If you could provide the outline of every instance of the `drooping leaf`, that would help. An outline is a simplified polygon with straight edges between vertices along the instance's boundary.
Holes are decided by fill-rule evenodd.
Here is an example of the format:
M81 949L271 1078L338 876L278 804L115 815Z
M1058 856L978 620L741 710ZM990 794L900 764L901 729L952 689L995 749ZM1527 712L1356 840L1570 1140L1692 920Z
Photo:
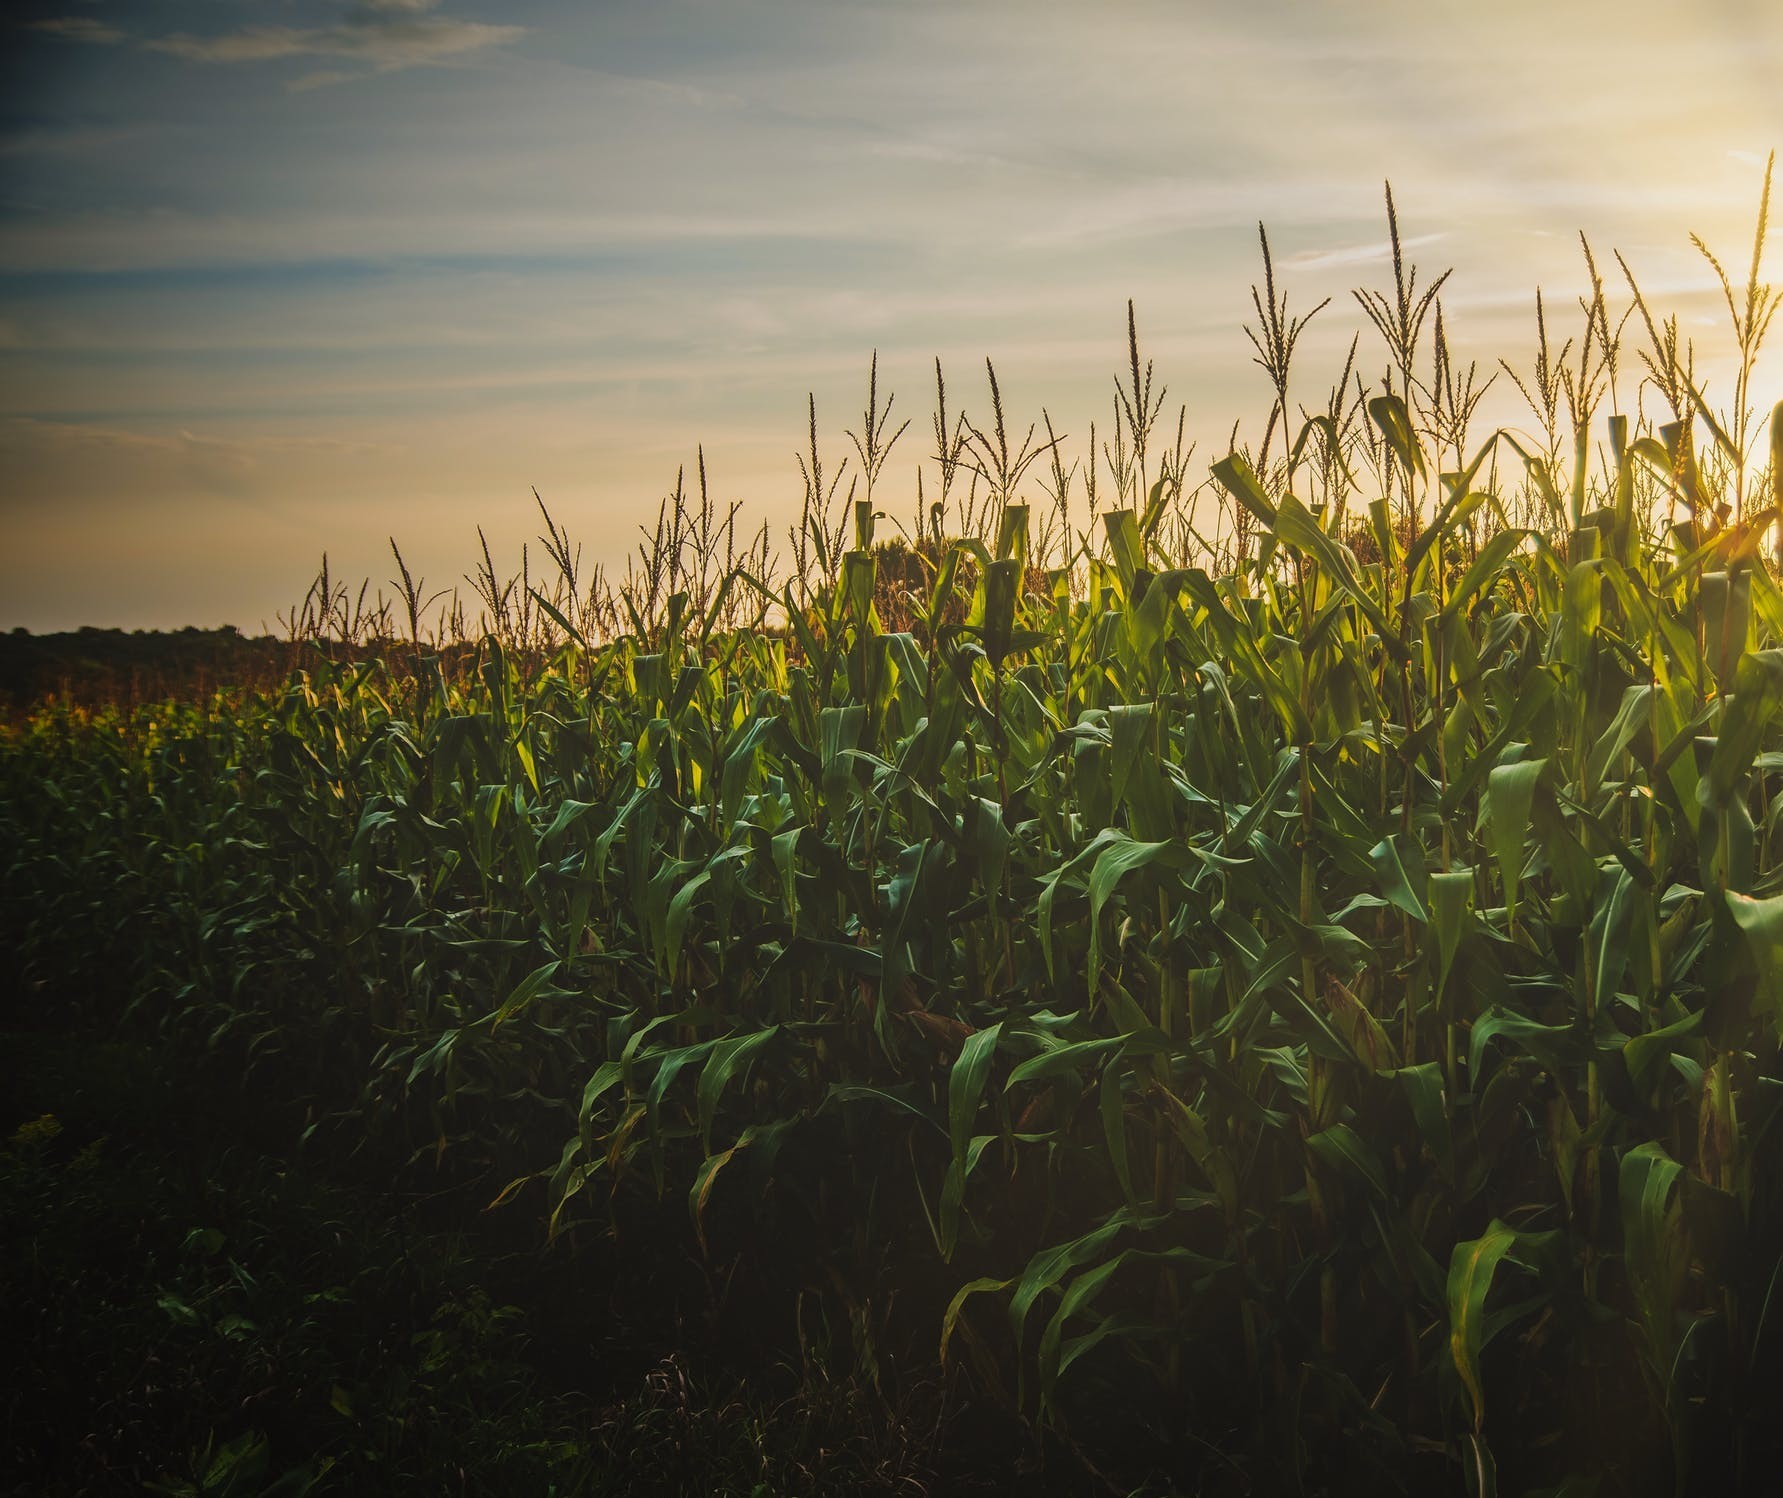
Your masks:
M1486 1395L1480 1379L1479 1358L1483 1343L1487 1299L1500 1263L1516 1241L1516 1232L1496 1219L1481 1237L1457 1243L1452 1254L1447 1286L1450 1354L1467 1393L1474 1432L1482 1431L1486 1412Z

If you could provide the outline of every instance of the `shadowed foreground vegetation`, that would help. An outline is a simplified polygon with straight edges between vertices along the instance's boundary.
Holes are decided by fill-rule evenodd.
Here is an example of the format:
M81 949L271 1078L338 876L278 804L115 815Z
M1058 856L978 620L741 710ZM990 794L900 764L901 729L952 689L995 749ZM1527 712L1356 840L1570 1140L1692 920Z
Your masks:
M71 1452L154 1450L172 1491L313 1491L463 1470L467 1490L640 1491L826 1491L1034 1484L1120 1492L1765 1492L1779 1470L1783 1217L1783 595L1768 554L1783 507L1783 413L1761 421L1747 387L1776 299L1759 280L1763 214L1748 285L1726 284L1742 376L1726 408L1697 389L1690 346L1638 296L1617 316L1592 261L1577 332L1516 373L1536 430L1475 432L1485 377L1450 360L1439 294L1395 253L1392 286L1357 298L1388 363L1368 385L1356 350L1324 407L1292 401L1293 319L1266 258L1251 341L1276 393L1260 441L1221 455L1202 484L1132 325L1110 429L1074 464L1045 420L1022 437L990 376L986 417L951 416L942 378L913 523L884 545L896 425L874 379L848 466L825 460L812 410L801 521L780 549L711 502L703 462L613 587L547 514L547 575L503 578L485 548L469 606L400 571L388 606L319 577L288 631L319 644L277 688L132 710L47 706L4 739L5 921L17 979L8 1026L33 1036L29 1080L77 1075L83 1046L148 1067L140 1125L57 1157L49 1124L16 1137L8 1162L8 1304L85 1330L23 1340L40 1371L138 1412L109 1436L28 1388L9 1411L45 1434L20 1457L91 1474ZM107 1275L138 1297L149 1261L159 1302L141 1344L196 1385L126 1369L79 1304ZM127 1158L166 1173L164 1185L88 1189ZM390 1330L328 1325L331 1285ZM721 1370L688 1391L672 1348ZM218 1451L260 1465L203 1486ZM671 1454L678 1418L709 1433Z

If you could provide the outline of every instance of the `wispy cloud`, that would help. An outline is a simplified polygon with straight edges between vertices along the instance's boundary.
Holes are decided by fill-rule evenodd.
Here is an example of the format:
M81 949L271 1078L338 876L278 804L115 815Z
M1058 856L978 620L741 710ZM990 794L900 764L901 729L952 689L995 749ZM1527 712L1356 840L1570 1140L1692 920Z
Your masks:
M304 74L294 79L285 86L290 93L305 92L320 88L329 87L352 81L358 75L345 71L333 69L325 69Z
M1393 252L1393 244L1386 239L1371 243L1344 246L1327 249L1299 251L1284 257L1283 263L1295 269L1306 271L1362 265L1388 260ZM1440 242L1447 237L1446 233L1437 232L1403 237L1400 242L1402 249L1414 249Z
M1339 370L1358 326L1366 368L1381 352L1347 290L1391 284L1381 179L1392 178L1407 257L1455 274L1443 291L1449 346L1459 362L1527 352L1538 284L1557 328L1588 281L1574 228L1625 253L1650 297L1698 338L1698 373L1727 389L1725 310L1686 229L1742 264L1777 116L1783 13L1776 0L1714 0L1666 53L1665 88L1654 90L1642 41L1677 0L1619 0L1608 32L1597 4L1510 0L1471 9L1400 0L1318 8L1290 0L1035 6L1025 0L911 4L672 0L25 0L0 7L0 48L16 50L0 164L0 626L260 618L289 596L297 556L327 544L337 566L381 573L391 532L423 570L451 576L477 524L514 557L535 532L531 484L580 522L600 559L616 562L697 438L723 491L779 525L799 487L789 456L814 393L823 434L856 410L874 347L881 386L920 406L942 358L952 398L983 419L988 353L1015 420L1049 415L1080 458L1126 351L1126 304L1206 454L1271 407L1241 334L1266 221L1280 290L1302 311L1334 296L1303 342L1296 383L1310 397ZM1486 420L1525 420L1503 380ZM1783 395L1783 342L1755 389ZM899 445L901 482L913 488L915 449ZM1639 411L1631 353L1621 398Z
M65 16L42 19L28 23L30 29L66 40L107 45L117 44L129 40L128 34L122 30L91 17Z
M302 57L333 57L365 61L387 70L434 63L511 41L523 34L523 28L428 14L431 4L385 2L357 7L338 24L319 27L253 27L207 35L177 33L147 41L148 48L198 62L224 64Z
M467 20L435 13L440 0L366 0L347 9L336 23L318 26L251 26L211 33L178 32L137 38L120 28L90 17L60 16L31 22L30 29L65 40L100 45L135 43L147 50L206 64L256 63L298 58L332 58L363 62L382 72L438 63L509 42L524 34L524 27ZM352 75L332 71L307 74L291 87L310 88L346 81Z

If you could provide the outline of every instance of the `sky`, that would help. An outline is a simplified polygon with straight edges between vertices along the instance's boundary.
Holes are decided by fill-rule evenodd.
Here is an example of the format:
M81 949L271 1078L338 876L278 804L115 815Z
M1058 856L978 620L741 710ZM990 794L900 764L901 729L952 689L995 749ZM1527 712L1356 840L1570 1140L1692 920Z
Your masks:
M128 0L14 1L0 21L0 628L268 626L303 592L325 550L337 574L391 578L390 535L431 587L462 582L483 527L502 566L540 532L534 488L596 560L616 567L701 443L715 494L780 530L797 511L807 397L815 394L826 463L840 463L860 422L870 355L911 428L894 452L878 501L909 514L941 358L953 407L987 418L984 359L994 359L1012 424L1048 413L1078 455L1092 419L1104 433L1133 297L1143 346L1210 462L1237 421L1257 437L1271 397L1243 337L1263 220L1294 312L1335 297L1302 340L1295 381L1319 401L1363 319L1348 289L1388 284L1382 182L1391 179L1407 251L1425 280L1446 269L1445 321L1463 358L1530 360L1538 285L1563 336L1576 330L1587 234L1619 310L1628 300L1610 251L1620 249L1656 307L1679 314L1717 399L1728 396L1726 314L1693 230L1743 279L1767 156L1783 139L1783 8L1776 0L1305 3L1293 0L1055 5L1036 0L588 0ZM1770 351L1756 395L1764 409L1783 396L1783 361ZM1379 370L1380 345L1365 333L1363 367ZM1783 282L1783 233L1765 267Z

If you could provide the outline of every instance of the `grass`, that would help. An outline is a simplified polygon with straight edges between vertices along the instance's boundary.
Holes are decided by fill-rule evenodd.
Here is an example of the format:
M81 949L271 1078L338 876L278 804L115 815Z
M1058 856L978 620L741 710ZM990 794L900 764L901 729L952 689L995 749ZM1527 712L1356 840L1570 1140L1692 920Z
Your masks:
M1768 550L1783 512L1783 420L1708 405L1687 343L1639 297L1618 317L1591 258L1580 332L1556 345L1542 307L1528 432L1475 431L1484 377L1450 357L1437 278L1404 263L1391 202L1392 285L1357 297L1389 372L1299 407L1291 363L1300 331L1266 257L1252 344L1275 393L1260 443L1231 442L1200 485L1131 311L1110 432L1073 461L1045 416L1022 431L987 365L988 416L958 411L938 367L933 453L899 543L884 545L896 426L873 369L850 473L825 459L813 406L786 556L683 474L628 573L609 585L547 513L545 576L477 571L478 623L399 564L396 605L320 575L289 628L317 645L279 689L126 710L48 706L4 739L5 917L20 977L15 1013L51 1016L75 1053L122 1026L156 1057L206 1057L195 1100L244 1077L269 1128L262 1163L297 1141L368 1191L437 1192L437 1233L465 1233L469 1286L429 1275L390 1357L340 1384L352 1424L425 1387L389 1457L505 1482L503 1462L539 1462L563 1488L651 1471L663 1489L963 1486L1044 1479L1064 1491L1557 1493L1761 1492L1777 1468L1783 977L1783 594ZM285 1323L243 1300L228 1249L290 1235L210 1218L190 1195L150 1209L179 1334ZM657 1329L604 1437L552 1401L589 1385L588 1284ZM1748 287L1727 289L1745 401L1769 309L1762 208ZM214 1438L184 1429L188 1474L264 1435L268 1481L291 1444L251 1420ZM174 1111L163 1160L210 1157L202 1119ZM387 1262L370 1238L350 1238L321 1281ZM551 1325L579 1329L536 1382L517 1347L552 1343ZM248 1196L275 1211L280 1188L244 1159ZM526 1262L524 1294L489 1285L486 1267ZM365 1358L351 1325L330 1356ZM253 1276L313 1286L308 1267Z

